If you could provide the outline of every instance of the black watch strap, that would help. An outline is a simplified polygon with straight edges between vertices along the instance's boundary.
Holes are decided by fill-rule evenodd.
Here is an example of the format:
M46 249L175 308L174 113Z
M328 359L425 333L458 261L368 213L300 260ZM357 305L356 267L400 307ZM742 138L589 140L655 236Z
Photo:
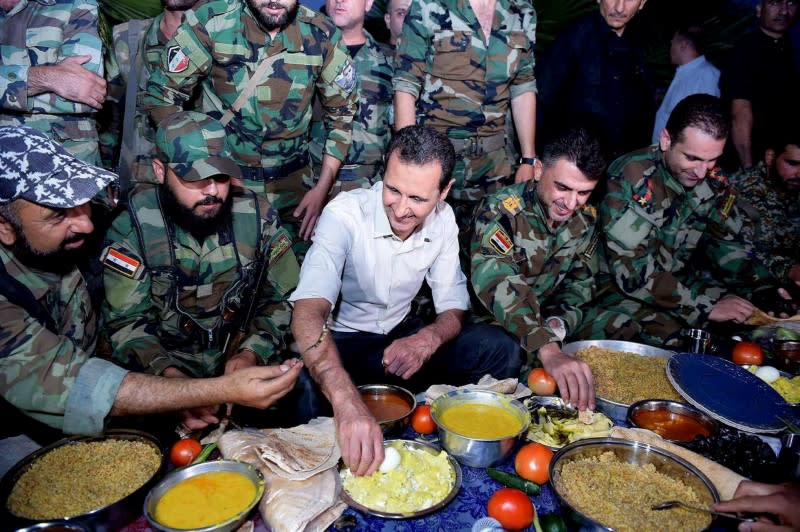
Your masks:
M521 157L519 161L519 164L527 164L533 166L534 166L537 160L537 157Z

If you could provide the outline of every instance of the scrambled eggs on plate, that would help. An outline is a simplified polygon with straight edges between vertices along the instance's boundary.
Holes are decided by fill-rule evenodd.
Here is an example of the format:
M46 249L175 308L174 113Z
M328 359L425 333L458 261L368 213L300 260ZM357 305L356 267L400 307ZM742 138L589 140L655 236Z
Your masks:
M403 442L391 442L389 445L400 453L400 463L394 468L384 473L379 470L369 476L355 477L347 467L341 471L343 486L350 497L356 502L369 509L390 513L409 514L421 511L434 505L445 499L452 489L456 479L455 471L444 451L434 453L404 445Z

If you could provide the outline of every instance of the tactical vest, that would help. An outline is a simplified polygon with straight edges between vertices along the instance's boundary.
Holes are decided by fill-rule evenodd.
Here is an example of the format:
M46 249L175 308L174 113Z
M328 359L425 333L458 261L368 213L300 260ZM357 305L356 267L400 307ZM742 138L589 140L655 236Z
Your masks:
M231 223L218 230L220 248L231 245L235 259L235 267L224 271L221 276L215 276L206 297L200 297L199 289L209 285L201 285L199 278L189 276L176 265L175 246L175 227L165 221L158 186L140 185L131 195L129 212L138 237L143 261L151 280L151 294L154 300L162 302L158 333L162 345L167 349L193 353L214 348L220 349L227 332L238 324L234 318L239 316L242 299L248 297L258 263L262 258L261 249L263 245L261 223L264 213L255 193L246 190L233 196ZM146 212L148 216L147 222L143 224L140 215ZM182 297L187 288L196 287L194 291Z

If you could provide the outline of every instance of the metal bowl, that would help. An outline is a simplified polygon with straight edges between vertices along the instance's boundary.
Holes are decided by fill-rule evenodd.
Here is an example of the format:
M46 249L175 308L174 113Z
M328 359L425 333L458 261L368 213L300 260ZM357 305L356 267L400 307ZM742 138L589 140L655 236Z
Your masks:
M633 353L642 356L657 358L669 358L675 353L672 351L638 343L624 341L606 340L589 340L567 343L562 348L563 352L574 356L579 350L591 347L596 347L616 351ZM620 421L625 419L630 405L609 400L598 396L596 399L597 408L609 417L614 421Z
M551 445L545 442L532 437L532 433L538 428L536 411L543 406L551 418L556 417L562 419L577 419L579 414L578 409L565 403L561 397L553 396L531 396L522 402L531 413L531 423L527 435L528 440L543 444L552 450L556 451L569 444L555 445ZM594 435L599 437L599 434Z
M708 437L716 435L718 428L717 423L711 417L689 404L668 400L645 400L634 403L630 406L627 413L627 422L632 426L651 430L657 433L666 440L678 444L691 442L695 437L682 437L678 434L671 434L666 423L647 423L636 419L641 412L656 412L663 411L670 421L676 422L682 417L687 417L698 423L708 434L697 434Z
M74 436L65 438L35 451L24 458L8 471L0 483L0 500L2 504L0 511L0 522L4 522L11 528L31 527L56 523L100 532L115 530L123 523L128 523L140 515L142 502L152 486L163 473L166 466L166 459L158 439L147 433L135 430L115 429L109 430L99 436ZM17 516L8 509L8 499L15 484L36 460L55 449L67 445L103 441L112 439L141 441L152 446L161 458L160 467L147 482L132 493L115 502L83 514L62 519L36 520Z
M90 529L78 523L66 521L50 521L38 523L38 524L16 530L16 532L90 532Z
M216 461L200 463L175 470L162 479L148 494L144 504L144 515L151 526L158 530L169 532L185 532L185 529L174 529L161 524L155 519L155 512L156 506L163 495L171 488L182 481L202 474L216 472L229 472L240 473L252 481L256 488L256 495L247 507L239 513L224 521L204 528L192 529L198 532L225 532L235 530L244 522L252 510L258 503L263 495L265 488L263 476L259 470L247 463L230 460L220 460Z
M362 512L371 514L382 518L395 519L417 518L437 511L448 505L456 496L462 484L462 471L459 465L451 455L447 454L448 461L452 468L455 478L454 483L449 493L441 501L434 505L419 511L407 514L392 513L370 508L363 505L352 499L349 494L345 489L340 490L342 497L347 504L353 508ZM423 451L435 455L439 453L440 449L431 443L409 440L395 439L397 440L385 440L384 447L401 445L408 449L413 449ZM340 473L347 467L342 463L339 468Z
M362 399L376 418L382 430L384 436L395 436L400 435L408 424L410 418L416 407L416 398L410 391L397 385L383 384L371 384L358 386L359 391ZM404 404L407 408L404 413L387 417L382 420L377 409L380 402L391 401L398 403Z
M563 448L556 453L549 467L551 483L566 512L568 518L581 525L581 530L608 531L614 530L586 515L565 497L564 488L561 483L561 470L566 463L583 458L598 456L607 451L613 452L620 460L637 465L653 464L657 471L679 480L691 487L700 499L700 506L709 507L714 503L719 502L719 494L709 479L695 467L676 455L645 443L612 438L597 438L578 441Z
M500 393L483 390L467 390L457 389L442 395L435 399L431 405L431 415L438 428L439 439L442 447L464 465L480 468L492 466L504 460L512 451L519 437L527 431L530 424L530 414L520 401ZM441 422L441 415L452 406L463 403L476 403L490 405L505 409L515 415L521 424L521 429L514 435L502 438L490 439L483 439L464 436L447 429Z

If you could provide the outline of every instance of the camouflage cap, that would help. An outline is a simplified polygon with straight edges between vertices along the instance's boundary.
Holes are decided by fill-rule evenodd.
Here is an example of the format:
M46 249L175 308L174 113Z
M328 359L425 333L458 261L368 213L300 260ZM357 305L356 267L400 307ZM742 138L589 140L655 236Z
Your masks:
M0 126L0 205L5 205L19 198L48 207L59 208L69 208L81 205L89 201L100 191L117 180L117 175L111 172L84 162L77 158L57 143L38 130L22 126Z
M159 124L155 137L155 142L159 155L174 172L184 181L197 181L221 174L233 177L241 177L241 172L237 164L232 160L224 127L216 120L204 114L191 111L185 111L169 116Z

